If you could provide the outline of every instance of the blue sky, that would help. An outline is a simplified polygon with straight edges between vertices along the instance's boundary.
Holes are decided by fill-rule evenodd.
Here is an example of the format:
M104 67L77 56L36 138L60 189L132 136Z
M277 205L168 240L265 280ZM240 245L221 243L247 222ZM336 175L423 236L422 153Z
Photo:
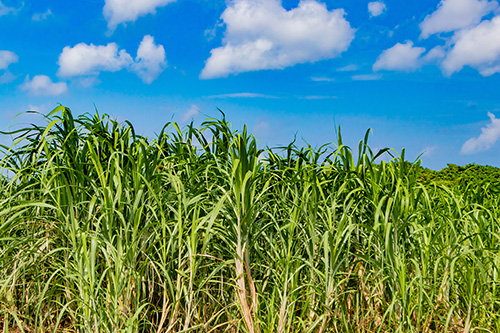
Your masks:
M500 166L500 118L500 62L500 7L497 1L479 0L394 0L376 1L354 0L130 0L36 1L0 0L0 127L4 130L23 120L11 121L15 115L26 110L49 111L61 103L79 114L97 109L121 120L130 120L139 132L151 137L172 119L184 124L192 120L199 123L209 116L218 116L217 108L222 109L236 130L246 124L263 145L275 146L288 143L296 136L299 143L307 142L314 146L335 141L335 127L340 125L346 142L354 148L369 127L373 130L370 142L374 149L391 147L399 151L404 147L410 160L422 154L423 166L439 169L449 163L462 164L473 163Z

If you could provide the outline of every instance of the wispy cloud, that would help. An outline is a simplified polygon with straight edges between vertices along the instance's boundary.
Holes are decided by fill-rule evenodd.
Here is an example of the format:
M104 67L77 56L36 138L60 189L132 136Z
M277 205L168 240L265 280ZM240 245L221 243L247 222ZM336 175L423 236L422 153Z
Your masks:
M181 117L181 121L182 123L186 123L192 120L198 116L200 112L200 108L196 105L193 104Z
M95 86L96 86L101 83L101 82L98 77L94 76L90 76L86 77L80 77L73 81L74 82L76 82L80 87L85 88L89 88Z
M42 113L46 113L53 109L54 107L54 105L50 103L44 103L46 104L36 105L28 104L26 110L39 112Z
M214 26L205 30L203 34L207 41L211 41L212 40L216 37L218 29L223 26L223 23L219 20Z
M10 14L14 14L19 10L13 7L9 7L3 4L1 0L0 1L0 16L2 16Z
M423 157L425 157L429 158L435 155L438 149L438 146L428 146L424 148L421 153Z
M350 64L348 65L337 69L337 71L341 72L345 72L354 71L358 70L360 68L356 65L354 64Z
M481 128L481 134L476 138L472 138L466 141L463 145L461 149L461 154L473 154L489 150L497 142L500 137L500 119L497 119L494 114L488 112L488 116L490 119L490 123L486 125L486 127Z
M308 95L306 96L301 96L300 98L308 100L315 100L332 99L337 99L338 97L339 96L334 96L316 95Z
M49 8L48 10L42 13L36 13L32 16L32 20L35 21L43 21L49 18L49 17L53 15L52 11Z
M317 82L331 82L335 81L335 78L329 77L311 77L311 80Z
M15 80L17 76L13 74L12 73L7 71L1 75L0 76L0 84L6 84L11 82Z
M258 138L264 138L268 137L271 132L271 125L268 121L264 120L259 120L261 121L258 121L254 127L253 126L252 133Z
M382 77L382 75L378 74L362 74L358 75L355 75L351 77L352 80L357 81L367 81L380 80Z
M272 95L268 95L256 93L243 92L241 93L237 93L225 94L215 95L205 96L208 98L215 98L219 99L230 98L266 98L275 99L280 98Z

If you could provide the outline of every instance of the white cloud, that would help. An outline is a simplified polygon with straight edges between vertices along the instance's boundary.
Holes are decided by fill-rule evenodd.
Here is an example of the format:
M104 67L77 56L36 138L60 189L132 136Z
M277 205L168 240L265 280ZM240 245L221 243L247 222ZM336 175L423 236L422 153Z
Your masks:
M110 43L105 46L96 46L92 44L88 45L84 43L80 43L72 47L66 46L60 55L58 63L59 65L58 75L64 77L88 75L97 75L102 71L109 71L113 72L118 71L130 65L133 61L130 55L124 50L118 51L118 46L114 43Z
M31 81L27 75L25 81L21 86L21 89L27 91L33 95L45 95L56 96L65 93L67 90L67 86L65 82L54 83L48 76L44 75L35 75Z
M134 22L138 17L156 13L156 8L165 6L169 3L176 1L174 0L105 0L105 5L103 9L103 14L108 23L108 28L110 32L113 32L119 24L127 22Z
M461 154L472 154L488 150L495 144L500 137L500 119L495 118L495 115L489 112L488 111L488 115L491 121L487 126L482 128L479 137L470 139L465 142L461 149Z
M181 121L182 123L186 123L197 117L199 115L200 109L198 106L193 104L182 116Z
M146 35L141 42L137 52L137 56L133 65L132 63L132 69L142 80L145 84L150 84L161 74L167 65L164 47L161 45L155 45L153 36Z
M422 59L427 63L437 62L441 61L446 57L446 53L445 49L441 46L436 46L427 53Z
M276 96L262 94L254 93L242 92L244 93L239 93L225 94L206 96L209 98L269 98L273 99L280 98Z
M10 64L18 62L18 56L13 52L5 50L0 50L0 70L6 70L9 66Z
M442 69L446 75L450 75L461 70L465 66L469 66L475 68L484 76L488 76L500 72L500 16L496 16L491 21L485 20L475 27L470 29L460 31L455 34L453 38L454 45L447 55L442 64Z
M326 5L314 0L301 0L296 8L287 11L281 4L281 0L233 0L221 16L226 28L222 46L212 50L200 77L204 79L223 77L237 73L267 69L280 69L300 63L312 62L337 57L343 52L347 50L354 37L355 31L344 17L345 13L343 9L339 9L328 11Z
M376 2L372 2L368 3L368 10L370 14L371 17L375 17L381 15L386 9L386 4L380 1L374 1Z
M101 71L115 72L126 68L135 73L141 78L144 83L150 84L156 79L167 66L164 47L161 45L156 45L152 36L145 35L138 48L135 62L126 50L119 50L117 43L97 46L93 44L88 45L84 43L79 43L73 47L65 46L59 57L59 66L58 75L62 77L97 77ZM97 80L84 82L91 85L96 84Z
M382 53L378 58L373 66L373 70L377 71L382 70L405 71L413 71L421 67L423 63L421 56L425 51L425 48L421 47L414 47L412 41L408 41L404 44L398 43L393 47L382 52Z
M16 9L12 7L9 7L5 6L0 0L0 16L7 15L13 13L15 13L17 11Z
M32 16L32 20L35 21L42 21L48 19L48 17L52 16L53 14L51 10L49 9L45 12L41 13L37 13Z
M438 9L434 12L426 17L420 25L422 38L427 38L431 35L437 33L454 31L472 26L478 24L484 16L497 9L499 5L497 1L479 0L442 0L439 5Z

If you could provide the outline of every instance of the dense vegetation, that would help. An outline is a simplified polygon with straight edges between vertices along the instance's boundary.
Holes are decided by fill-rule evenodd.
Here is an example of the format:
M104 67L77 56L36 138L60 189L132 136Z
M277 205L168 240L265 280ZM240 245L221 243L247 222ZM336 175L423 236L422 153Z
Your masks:
M343 145L339 134L337 145L299 148L292 144L283 148L259 150L255 139L245 131L234 132L225 119L208 119L198 129L190 125L182 129L175 123L168 124L153 140L136 135L130 123L120 124L106 116L85 114L74 119L68 108L60 107L46 116L46 126L31 126L12 133L18 140L13 148L3 147L2 169L8 170L0 188L0 317L3 327L31 332L67 331L92 332L226 332L500 332L500 226L499 197L495 184L471 183L441 183L420 176L420 165L406 162L403 154L389 162L374 163L377 155L367 146L367 134L354 158L351 149Z
M492 184L500 185L500 168L489 166L485 166L473 164L469 164L465 166L460 166L453 164L448 164L448 166L439 171L435 171L430 169L422 169L420 172L420 179L423 181L431 181L456 187L458 185L467 185L471 184L472 186Z

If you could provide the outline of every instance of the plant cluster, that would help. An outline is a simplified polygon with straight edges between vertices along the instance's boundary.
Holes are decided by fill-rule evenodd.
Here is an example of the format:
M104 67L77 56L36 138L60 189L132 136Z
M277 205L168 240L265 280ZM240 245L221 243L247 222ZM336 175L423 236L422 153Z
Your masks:
M421 169L420 176L422 181L432 181L453 186L462 185L484 185L491 184L500 185L500 168L486 165L487 166L473 164L469 164L464 166L460 166L453 164L449 164L440 171L436 171L428 169Z
M226 119L208 119L198 128L168 123L153 140L136 134L131 123L121 124L100 114L75 116L63 105L46 116L46 126L33 125L10 133L16 137L14 147L2 147L1 168L5 171L0 190L0 322L5 332L9 328L29 332L191 332L480 332L500 331L500 228L499 195L489 186L465 187L458 192L454 187L419 179L420 164L404 161L404 153L388 162L374 163L387 149L375 153L367 146L368 132L355 155L338 134L337 145L298 148L293 142L286 147L259 149L255 138L244 131L233 131Z

